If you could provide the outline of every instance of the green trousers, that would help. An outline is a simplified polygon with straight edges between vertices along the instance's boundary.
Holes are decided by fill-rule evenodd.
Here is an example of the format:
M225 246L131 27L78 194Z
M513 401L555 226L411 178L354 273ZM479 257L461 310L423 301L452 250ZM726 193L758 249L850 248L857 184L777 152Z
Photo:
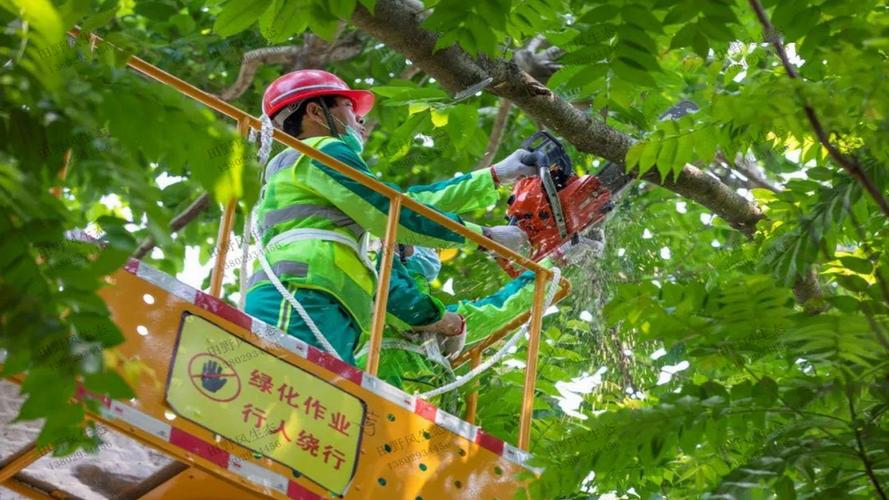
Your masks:
M296 288L294 295L321 332L345 362L355 366L354 351L360 337L360 329L354 320L333 295L312 289ZM278 328L297 338L323 351L322 347L297 311L291 305L270 283L253 289L246 295L245 312L250 315Z

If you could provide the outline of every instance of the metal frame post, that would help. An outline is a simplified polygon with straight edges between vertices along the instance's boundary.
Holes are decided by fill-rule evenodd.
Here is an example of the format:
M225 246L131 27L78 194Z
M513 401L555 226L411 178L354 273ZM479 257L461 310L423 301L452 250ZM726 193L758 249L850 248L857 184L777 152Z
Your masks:
M543 310L546 288L547 283L552 274L548 271L537 272L535 278L534 298L531 312L529 340L525 374L524 389L519 428L518 447L523 450L528 450L530 445L530 434L536 384L537 366L542 324Z
M377 286L367 362L366 371L373 375L377 375L380 357L380 350L386 317L390 280L401 208L402 196L398 195L390 199L386 231L382 251L382 261Z

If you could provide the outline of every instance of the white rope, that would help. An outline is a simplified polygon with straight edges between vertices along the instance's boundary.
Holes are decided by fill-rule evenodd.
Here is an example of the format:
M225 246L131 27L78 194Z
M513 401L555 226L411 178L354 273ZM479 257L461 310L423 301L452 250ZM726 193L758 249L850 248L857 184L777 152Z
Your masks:
M260 144L258 155L260 165L264 168L269 159L272 150L273 140L272 140L274 129L271 119L263 113L261 117Z
M420 397L427 400L438 395L454 390L464 385L500 361L507 353L512 348L516 345L520 338L524 337L527 333L530 323L530 317L519 329L501 348L498 352L481 364L454 381L446 385L421 394ZM549 308L552 303L561 280L561 271L558 267L554 267L550 270L553 272L553 278L546 296L543 307L543 311Z

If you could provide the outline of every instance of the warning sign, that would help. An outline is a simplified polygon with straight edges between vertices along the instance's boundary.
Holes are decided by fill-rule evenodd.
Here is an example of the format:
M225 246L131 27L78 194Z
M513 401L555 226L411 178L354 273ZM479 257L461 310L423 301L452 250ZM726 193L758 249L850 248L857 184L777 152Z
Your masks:
M166 395L167 401L177 414L252 450L294 469L334 493L344 493L354 475L365 412L364 402L302 369L255 347L208 321L187 313L183 318Z

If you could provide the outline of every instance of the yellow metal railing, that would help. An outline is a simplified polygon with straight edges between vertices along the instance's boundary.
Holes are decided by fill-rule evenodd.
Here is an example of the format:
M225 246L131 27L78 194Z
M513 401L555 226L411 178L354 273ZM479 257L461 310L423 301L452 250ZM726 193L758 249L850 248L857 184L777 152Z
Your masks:
M382 247L382 264L376 292L368 358L366 370L375 375L379 366L380 350L385 323L390 279L401 207L406 207L432 220L471 241L535 272L533 304L530 314L529 343L520 420L518 446L527 451L529 443L544 302L547 284L552 278L552 272L539 264L453 221L435 210L408 197L387 185L362 173L324 153L275 128L273 139L324 164L338 172L388 198L390 202L387 224ZM261 123L259 119L212 95L135 56L130 56L126 64L138 72L175 89L179 92L237 121L240 135L246 137L250 129L261 130ZM220 296L224 268L237 200L227 202L221 219L217 241L216 257L211 278L211 294ZM472 364L477 366L482 351L523 322L522 318L492 335L487 340L464 353L457 363L473 358ZM89 34L91 50L99 43L107 43L95 34ZM565 296L570 286L563 279L557 298ZM470 417L474 418L477 398L474 394L470 400ZM81 33L76 28L68 33L77 38Z

